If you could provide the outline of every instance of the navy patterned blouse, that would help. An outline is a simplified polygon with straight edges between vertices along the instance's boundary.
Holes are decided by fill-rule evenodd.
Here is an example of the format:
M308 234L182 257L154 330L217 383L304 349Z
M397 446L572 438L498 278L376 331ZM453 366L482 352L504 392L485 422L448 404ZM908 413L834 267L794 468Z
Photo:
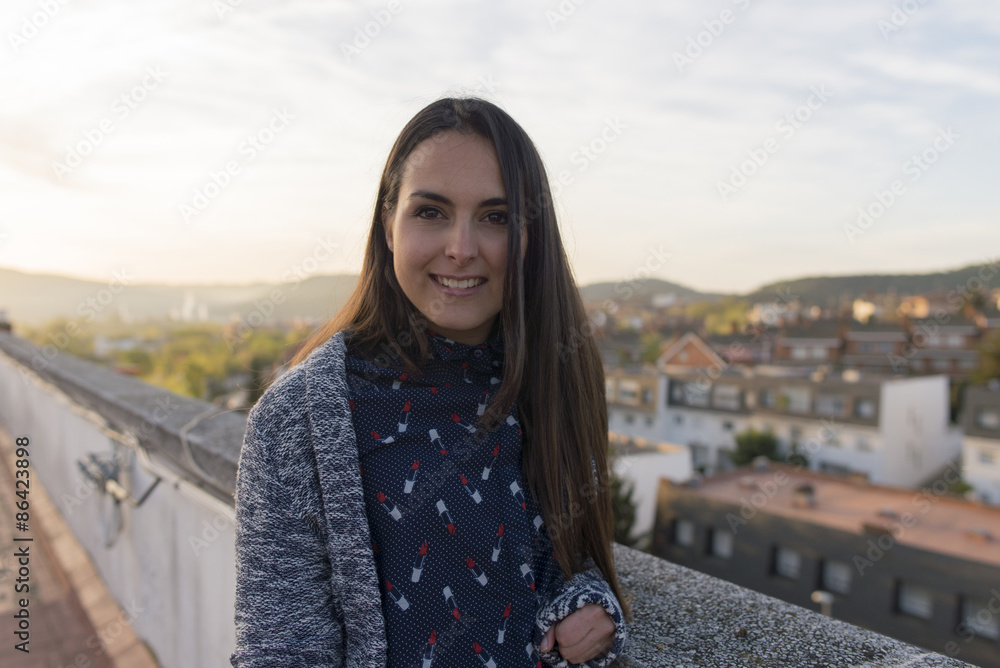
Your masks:
M521 477L521 430L515 405L498 428L476 439L474 426L500 385L503 362L502 336L497 332L481 345L469 346L428 331L431 353L420 375L411 375L360 357L348 347L347 370L353 422L357 438L366 508L380 584L388 647L388 666L421 668L483 665L487 668L540 665L531 645L537 607L536 582L548 581L558 570L540 512Z

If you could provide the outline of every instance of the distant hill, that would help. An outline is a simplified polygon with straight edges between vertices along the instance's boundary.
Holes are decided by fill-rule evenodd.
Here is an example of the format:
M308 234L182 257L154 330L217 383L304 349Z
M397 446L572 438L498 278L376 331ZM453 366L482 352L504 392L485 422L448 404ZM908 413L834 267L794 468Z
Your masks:
M657 278L648 279L637 279L631 282L627 281L607 282L596 283L583 286L579 289L581 296L585 302L595 302L613 299L620 301L624 298L649 300L653 295L674 293L679 297L690 301L703 300L718 300L726 295L715 293L704 293L688 287Z
M6 310L10 322L34 325L59 317L86 322L115 315L127 320L174 319L228 321L235 317L246 318L255 312L269 316L267 320L301 318L322 320L334 314L346 300L357 282L356 275L323 275L310 277L299 283L255 283L244 285L192 285L130 284L114 293L115 284L50 275L29 273L0 268L0 310ZM843 300L852 300L868 292L885 293L894 290L901 295L922 293L962 286L980 270L980 264L951 271L923 274L882 274L847 276L818 276L774 282L744 295L730 295L752 302L778 301L784 295L796 297L805 305L833 307ZM728 295L703 292L661 279L651 278L631 282L604 282L581 286L580 292L585 301L636 299L646 302L655 295L672 293L688 301L716 301ZM270 298L274 290L279 290L280 304ZM1000 275L996 275L993 285L1000 285ZM635 292L629 297L626 287Z
M29 273L0 268L0 310L5 310L10 322L35 325L60 317L83 323L116 315L127 320L166 319L172 317L194 320L230 321L234 316L245 318L255 311L279 319L304 318L323 319L334 314L347 299L358 278L352 275L314 276L297 283L256 283L244 285L169 285L132 283L122 288L120 284ZM270 297L275 290L281 292L277 299Z
M816 305L833 308L841 301L851 301L869 292L885 294L893 290L901 296L931 292L938 290L951 290L965 286L968 281L979 272L983 265L977 264L950 271L921 274L882 274L839 276L819 276L780 281L765 285L743 297L751 302L762 302L779 301L781 295L788 295L789 299L796 297L805 305ZM996 274L991 282L992 286L1000 286L1000 274Z

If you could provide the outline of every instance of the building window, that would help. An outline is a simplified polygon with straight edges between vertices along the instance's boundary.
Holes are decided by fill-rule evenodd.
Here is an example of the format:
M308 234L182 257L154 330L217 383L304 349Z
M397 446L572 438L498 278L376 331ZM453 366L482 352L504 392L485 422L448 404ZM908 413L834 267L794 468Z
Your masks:
M622 403L626 403L634 405L638 403L639 391L639 385L637 381L631 380L621 380L619 383L619 390L618 401Z
M683 390L684 402L688 405L698 407L707 407L709 404L709 388L703 388L699 387L694 383L686 383Z
M801 426L794 425L789 428L789 441L792 446L797 446L800 442L802 435L802 430Z
M811 355L812 359L817 360L823 360L827 359L828 355L827 348L819 346L814 346L811 350Z
M647 416L646 418L645 416L645 425L648 427L652 427L654 423L654 421L653 417L651 417Z
M784 404L783 408L794 413L809 413L811 406L811 394L808 388L785 386L781 388L780 395L779 404Z
M976 423L978 427L985 429L996 430L1000 429L1000 410L994 409L980 409L976 415Z
M740 388L735 385L716 385L713 392L712 402L714 407L727 410L740 410Z
M824 561L822 572L822 581L824 589L837 593L846 594L850 592L851 576L851 568L846 562L834 561Z
M883 353L892 353L894 348L892 342L880 342L878 345L878 352Z
M872 353L873 344L869 342L858 342L858 353Z
M931 619L933 611L933 598L932 591L928 588L923 586L905 582L899 582L897 604L899 612L914 617L927 620Z
M816 412L821 415L826 416L842 416L844 412L845 403L843 395L827 395L819 394L816 399Z
M775 408L777 405L777 392L772 389L764 389L760 391L759 397L760 405L766 408Z
M683 423L684 419L682 415L674 415L673 418L673 422L678 425L684 424Z
M978 457L979 463L990 465L995 464L995 457L993 453L989 451L985 450L979 450Z
M962 615L965 625L977 635L994 640L1000 639L1000 618L989 607L990 601L980 598L965 598L962 602Z
M634 424L635 420L635 416L631 414L627 413L624 416L625 423L629 425L630 425Z
M683 403L684 395L684 384L678 381L671 381L671 385L670 396L675 403Z
M729 421L724 421L722 424L723 429L727 431L732 431L734 427L734 426L733 422Z
M790 549L781 547L777 547L775 551L775 574L790 579L797 579L801 571L801 557L799 553Z
M932 369L935 371L950 371L952 368L952 363L950 359L937 359L932 361Z
M800 345L795 347L791 348L791 358L795 360L804 360L808 359L809 349Z
M854 409L854 413L856 417L867 419L872 419L875 415L875 404L873 400L869 399L859 399L855 401Z
M726 529L712 529L710 549L712 555L723 558L731 558L733 551L734 537L733 533Z
M695 524L689 520L676 519L674 523L674 543L681 546L690 547L694 545Z
M642 389L642 403L647 404L653 403L653 394L651 389Z
M965 337L961 335L949 335L947 338L947 347L954 348L961 348L965 347Z

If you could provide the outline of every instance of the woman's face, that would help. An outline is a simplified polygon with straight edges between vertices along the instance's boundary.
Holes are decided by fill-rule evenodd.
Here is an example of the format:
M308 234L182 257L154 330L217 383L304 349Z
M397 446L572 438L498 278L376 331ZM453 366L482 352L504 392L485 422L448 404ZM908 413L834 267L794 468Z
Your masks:
M397 204L393 210L385 208L382 213L388 247L392 253L395 275L406 296L428 320L430 328L446 337L465 344L474 345L484 342L502 305L508 229L506 193L496 153L491 143L478 135L446 131L420 143L409 156L403 171Z

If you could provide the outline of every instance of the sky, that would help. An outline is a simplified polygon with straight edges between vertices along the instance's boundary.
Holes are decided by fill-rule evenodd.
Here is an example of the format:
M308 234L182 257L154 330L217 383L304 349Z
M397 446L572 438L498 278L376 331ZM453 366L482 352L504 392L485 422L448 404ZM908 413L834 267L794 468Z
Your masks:
M139 282L236 283L282 280L294 267L322 275L358 272L378 180L391 144L407 120L427 103L446 95L480 95L504 107L535 140L553 183L563 238L578 282L625 281L651 275L705 291L746 292L772 281L803 276L936 271L993 260L1000 250L1000 188L996 188L1000 89L1000 14L991 0L932 2L925 0L724 0L651 3L572 0L509 3L276 0L4 0L0 17L0 267L105 280L122 271Z

